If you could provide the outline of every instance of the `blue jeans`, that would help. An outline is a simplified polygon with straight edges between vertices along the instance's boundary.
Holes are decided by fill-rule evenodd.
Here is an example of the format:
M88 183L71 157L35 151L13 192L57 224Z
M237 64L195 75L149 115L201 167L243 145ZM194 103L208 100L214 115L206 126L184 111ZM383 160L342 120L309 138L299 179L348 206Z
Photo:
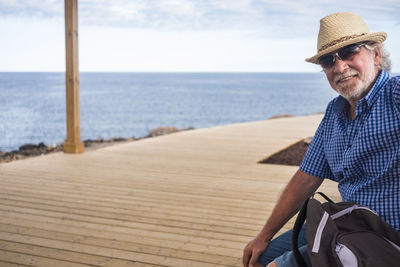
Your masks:
M292 251L292 230L289 230L271 241L268 247L264 252L259 258L258 261L261 265L265 266L274 260L278 267L297 267ZM306 240L305 235L305 224L301 230L299 234L298 242L299 250L304 259L308 266L312 266L311 265L307 252Z

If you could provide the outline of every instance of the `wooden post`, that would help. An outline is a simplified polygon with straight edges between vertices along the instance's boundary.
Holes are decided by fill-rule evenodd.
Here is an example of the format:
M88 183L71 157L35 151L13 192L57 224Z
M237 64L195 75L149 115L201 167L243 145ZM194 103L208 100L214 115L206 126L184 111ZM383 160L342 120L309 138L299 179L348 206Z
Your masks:
M80 115L79 92L79 80L78 57L78 23L77 4L77 0L65 0L65 10L66 56L66 108L67 136L66 141L64 144L64 153L80 153L84 152L84 146L80 139Z

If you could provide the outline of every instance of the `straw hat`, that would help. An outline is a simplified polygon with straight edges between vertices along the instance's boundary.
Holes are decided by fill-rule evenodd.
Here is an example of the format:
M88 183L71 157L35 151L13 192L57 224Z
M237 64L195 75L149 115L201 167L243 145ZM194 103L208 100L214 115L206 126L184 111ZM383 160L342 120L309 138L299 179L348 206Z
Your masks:
M318 64L318 58L324 55L328 54L348 45L365 41L370 41L378 43L382 43L386 38L387 34L384 32L371 33L362 18L357 14L349 12L343 12L337 13L325 17L320 20L320 27L318 37L318 42L317 47L318 53L312 57L305 60L308 62Z

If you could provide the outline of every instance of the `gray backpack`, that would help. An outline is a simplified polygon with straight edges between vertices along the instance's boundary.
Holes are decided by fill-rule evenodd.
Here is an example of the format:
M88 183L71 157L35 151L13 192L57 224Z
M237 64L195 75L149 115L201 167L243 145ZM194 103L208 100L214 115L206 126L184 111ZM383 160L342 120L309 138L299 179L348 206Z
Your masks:
M345 267L378 266L386 267L395 266L400 266L400 233L384 221L373 211L367 207L359 205L353 202L345 202L335 203L323 194L319 193L329 202L321 203L313 197L307 200L299 213L293 229L293 239L292 246L297 265L300 267L306 267L306 264L299 252L298 247L298 236L301 228L306 220L306 229L307 251L313 266L324 267L331 267L341 266Z

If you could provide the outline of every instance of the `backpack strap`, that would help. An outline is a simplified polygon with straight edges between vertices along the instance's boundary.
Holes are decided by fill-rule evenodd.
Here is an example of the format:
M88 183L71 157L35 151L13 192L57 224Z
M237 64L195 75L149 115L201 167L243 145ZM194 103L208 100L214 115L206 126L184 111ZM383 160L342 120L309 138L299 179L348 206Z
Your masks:
M320 195L326 200L330 203L334 204L334 201L333 201L327 196L323 193L321 192L317 192L313 195L313 199L315 195L318 194Z
M292 238L292 249L295 259L296 263L298 267L307 267L307 265L304 260L299 251L298 244L298 239L300 231L303 226L306 219L307 213L307 207L309 199L307 199L304 203L296 219L295 223L293 227ZM321 195L326 200L331 203L334 203L330 198L323 193L321 192L316 192L312 197L312 198L317 194Z
M296 219L295 223L293 227L292 238L292 249L295 260L298 267L307 267L307 266L304 260L299 251L298 244L298 239L300 231L305 221L307 212L307 206L309 199L307 199L304 203Z

